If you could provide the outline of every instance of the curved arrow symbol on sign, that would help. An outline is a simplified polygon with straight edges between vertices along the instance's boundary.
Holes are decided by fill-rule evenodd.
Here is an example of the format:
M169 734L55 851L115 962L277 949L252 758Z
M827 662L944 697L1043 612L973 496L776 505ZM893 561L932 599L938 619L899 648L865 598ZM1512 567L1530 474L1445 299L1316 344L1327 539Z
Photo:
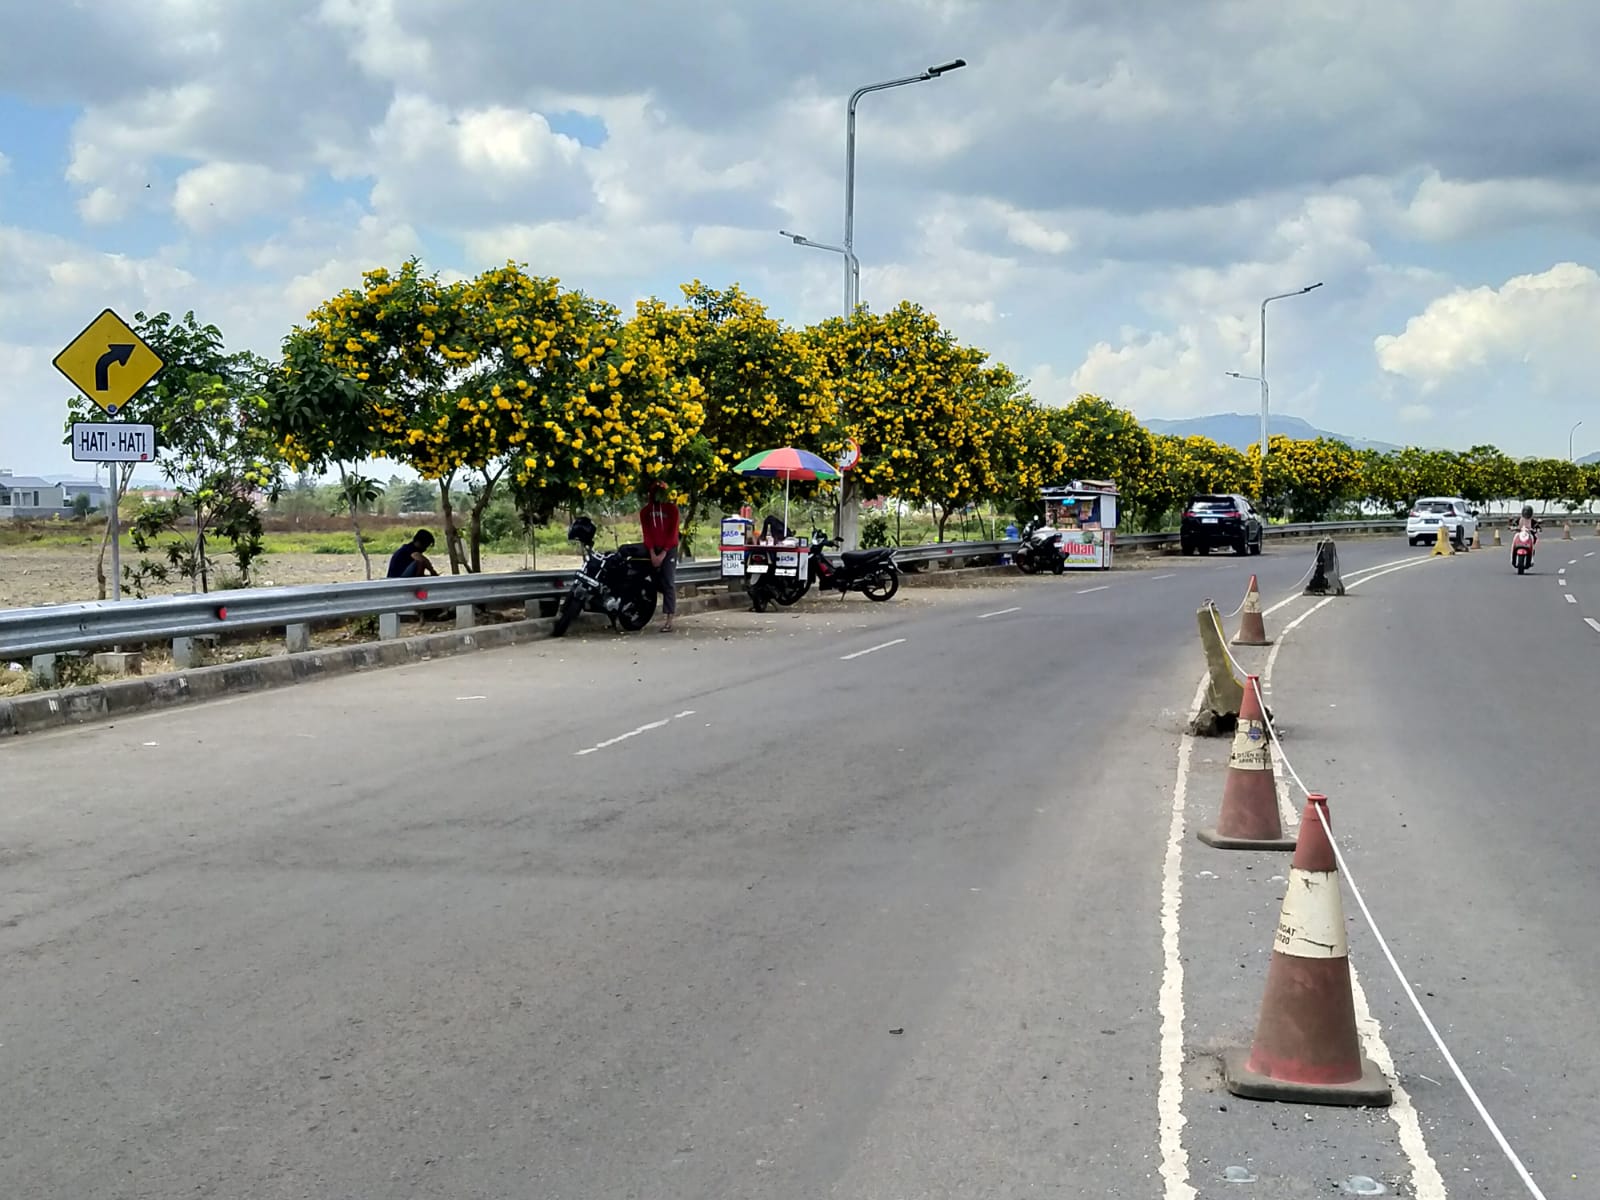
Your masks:
M98 358L95 368L95 386L97 391L106 391L109 386L109 369L111 365L126 366L135 348L133 344L119 343L109 345L107 351Z

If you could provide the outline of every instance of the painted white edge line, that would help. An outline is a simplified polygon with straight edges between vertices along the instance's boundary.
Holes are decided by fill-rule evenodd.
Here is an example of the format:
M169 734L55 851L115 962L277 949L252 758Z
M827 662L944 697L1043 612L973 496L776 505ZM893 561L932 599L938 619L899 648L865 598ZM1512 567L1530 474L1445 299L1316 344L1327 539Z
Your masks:
M1198 1194L1189 1181L1189 1161L1183 1144L1184 974L1180 948L1180 914L1182 883L1182 851L1185 834L1188 779L1195 736L1186 731L1180 739L1173 788L1171 814L1163 864L1161 892L1161 920L1163 967L1158 999L1159 1029L1158 1140L1164 1200L1195 1200ZM1189 710L1192 716L1203 703L1207 679L1202 676Z
M1587 624L1598 633L1600 633L1600 622L1591 617L1584 618L1586 624Z
M1001 615L1004 615L1020 611L1021 606L1014 606L1012 607L985 613L979 615L977 619L982 620Z
M1077 594L1082 595L1107 590L1111 585L1099 585L1099 586L1082 589L1077 589Z
M908 639L899 638L852 653L841 656L841 661L847 661L887 648L903 643Z
M1168 573L1146 577L1153 581L1178 577L1176 573Z

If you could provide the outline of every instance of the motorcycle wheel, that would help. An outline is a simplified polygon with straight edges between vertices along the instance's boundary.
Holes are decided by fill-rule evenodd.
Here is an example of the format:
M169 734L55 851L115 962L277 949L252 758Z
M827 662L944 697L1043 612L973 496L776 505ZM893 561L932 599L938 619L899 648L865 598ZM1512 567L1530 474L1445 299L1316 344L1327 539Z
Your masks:
M784 578L775 582L773 586L773 598L781 605L787 607L797 603L805 594L809 587L809 580L793 579Z
M747 582L746 588L747 596L751 603L752 610L757 613L764 613L771 598L771 590L770 583L766 576L758 576L754 583Z
M884 602L893 598L898 590L900 582L899 571L891 570L876 574L862 583L861 590L871 601Z
M584 607L583 597L578 591L569 591L563 599L552 628L552 637L563 637Z
M642 630L649 622L655 613L657 602L657 593L653 587L642 588L637 596L623 602L619 608L617 615L619 623L624 630L631 632Z
M1059 576L1063 574L1065 569L1065 560L1063 556L1058 556L1051 562L1051 570L1053 574Z

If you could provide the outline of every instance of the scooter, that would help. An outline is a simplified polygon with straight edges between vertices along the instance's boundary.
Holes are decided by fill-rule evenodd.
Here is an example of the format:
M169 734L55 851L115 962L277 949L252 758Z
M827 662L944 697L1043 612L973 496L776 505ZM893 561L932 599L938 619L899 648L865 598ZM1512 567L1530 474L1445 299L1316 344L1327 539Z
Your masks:
M1042 528L1039 520L1030 520L1022 531L1020 544L1014 556L1015 563L1023 574L1039 574L1048 569L1058 576L1064 573L1066 557L1061 548L1061 532Z
M1513 535L1511 547L1511 558L1512 564L1518 574L1525 574L1532 564L1538 538L1537 526L1532 530L1519 528Z

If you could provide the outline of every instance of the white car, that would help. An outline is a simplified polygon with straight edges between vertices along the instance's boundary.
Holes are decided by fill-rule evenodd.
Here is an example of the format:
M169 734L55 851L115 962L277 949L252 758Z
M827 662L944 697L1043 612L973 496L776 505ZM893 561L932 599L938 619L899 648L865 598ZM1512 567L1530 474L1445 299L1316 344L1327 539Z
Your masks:
M1458 497L1426 497L1420 499L1412 506L1407 519L1406 531L1409 544L1413 546L1437 541L1441 527L1447 530L1447 535L1454 541L1465 544L1475 539L1478 523L1477 513L1466 500Z

